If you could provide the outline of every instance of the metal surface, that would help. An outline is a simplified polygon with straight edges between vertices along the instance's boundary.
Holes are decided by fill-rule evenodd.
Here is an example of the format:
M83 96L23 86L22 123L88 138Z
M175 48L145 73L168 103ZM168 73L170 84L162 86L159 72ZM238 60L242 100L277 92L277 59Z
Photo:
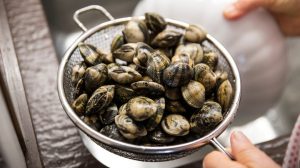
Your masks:
M104 50L109 50L110 44L114 35L122 32L120 31L124 28L124 24L128 22L132 18L123 18L103 23L89 30L78 38L68 50L63 58L59 69L58 78L58 89L60 98L63 106L68 115L78 128L93 138L109 146L127 151L148 154L173 154L177 152L189 151L198 148L207 143L212 139L220 135L233 120L238 106L240 95L240 77L236 66L231 56L220 43L211 36L207 34L207 40L204 44L204 49L216 51L219 55L218 69L229 72L229 77L234 89L234 95L231 107L225 117L223 122L215 129L203 137L194 141L182 144L162 147L152 147L140 146L129 144L115 140L109 138L92 129L81 121L79 117L74 112L70 106L72 99L72 89L74 89L70 81L70 75L72 66L82 60L77 47L77 43L84 41L92 44ZM170 19L166 19L169 29L173 29L183 33L188 24ZM138 19L142 19L145 17L141 17Z
M215 138L211 139L210 141L213 146L224 154L228 156L230 159L235 160L234 156L226 150L220 142Z
M22 79L17 58L15 51L10 29L8 21L6 9L3 0L0 0L0 75L0 80L1 84L8 107L17 133L19 142L21 145L26 161L28 168L39 168L43 167L35 134L28 106Z

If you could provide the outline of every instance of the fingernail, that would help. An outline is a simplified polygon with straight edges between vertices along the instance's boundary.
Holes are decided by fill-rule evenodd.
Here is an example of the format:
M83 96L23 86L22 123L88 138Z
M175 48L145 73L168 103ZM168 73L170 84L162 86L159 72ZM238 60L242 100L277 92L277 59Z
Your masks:
M236 9L236 5L234 4L231 5L224 10L224 16L229 19L232 19L240 16L241 15L241 11L237 8Z
M250 142L249 140L242 132L238 131L235 131L232 133L232 137L233 141L241 143L249 143Z
M225 9L224 12L224 13L229 14L235 13L237 9L236 8L234 5L231 5Z

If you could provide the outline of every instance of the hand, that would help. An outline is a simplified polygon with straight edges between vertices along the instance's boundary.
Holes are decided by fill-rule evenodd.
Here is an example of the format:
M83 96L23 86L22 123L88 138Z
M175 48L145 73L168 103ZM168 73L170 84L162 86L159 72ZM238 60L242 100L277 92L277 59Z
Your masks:
M273 15L277 22L282 32L286 35L292 36L299 35L300 35L300 0L238 0L230 6L224 10L224 14L225 18L232 20L237 19L251 11L259 7L263 7L266 9Z
M234 157L235 157L236 161L234 161L230 160L227 156L222 153L218 151L214 151L205 156L203 163L203 167L206 168L279 168L279 165L278 165L270 158L263 152L261 151L252 144L245 135L240 132L235 132L231 134L230 142L231 140L231 152Z

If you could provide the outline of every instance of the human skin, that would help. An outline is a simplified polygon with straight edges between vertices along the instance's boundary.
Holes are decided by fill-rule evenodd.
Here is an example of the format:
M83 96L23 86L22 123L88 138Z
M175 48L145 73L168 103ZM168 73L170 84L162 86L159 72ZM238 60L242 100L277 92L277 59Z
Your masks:
M262 7L268 10L273 16L281 30L286 36L299 36L300 34L300 0L237 0L236 2L227 7L224 11L224 17L229 20L235 20L245 15L251 11L256 9L260 7Z

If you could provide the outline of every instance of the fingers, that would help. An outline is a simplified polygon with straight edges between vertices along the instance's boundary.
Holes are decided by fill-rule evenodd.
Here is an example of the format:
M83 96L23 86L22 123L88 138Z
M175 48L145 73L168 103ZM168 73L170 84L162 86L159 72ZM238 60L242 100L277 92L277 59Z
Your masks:
M235 168L246 168L246 167L239 163L233 161L228 158L228 156L227 156L222 153L217 151L214 151L205 156L205 157L203 161L203 167L206 168L222 168L226 167Z
M237 0L236 2L232 4L224 10L224 17L228 19L235 19L239 18L244 15L253 10L261 6L266 7L268 7L272 5L274 0Z
M231 143L232 153L235 157L237 161L238 162L249 167L266 167L279 168L279 166L263 152L256 148L243 133L236 131L238 132L233 132L230 139Z

